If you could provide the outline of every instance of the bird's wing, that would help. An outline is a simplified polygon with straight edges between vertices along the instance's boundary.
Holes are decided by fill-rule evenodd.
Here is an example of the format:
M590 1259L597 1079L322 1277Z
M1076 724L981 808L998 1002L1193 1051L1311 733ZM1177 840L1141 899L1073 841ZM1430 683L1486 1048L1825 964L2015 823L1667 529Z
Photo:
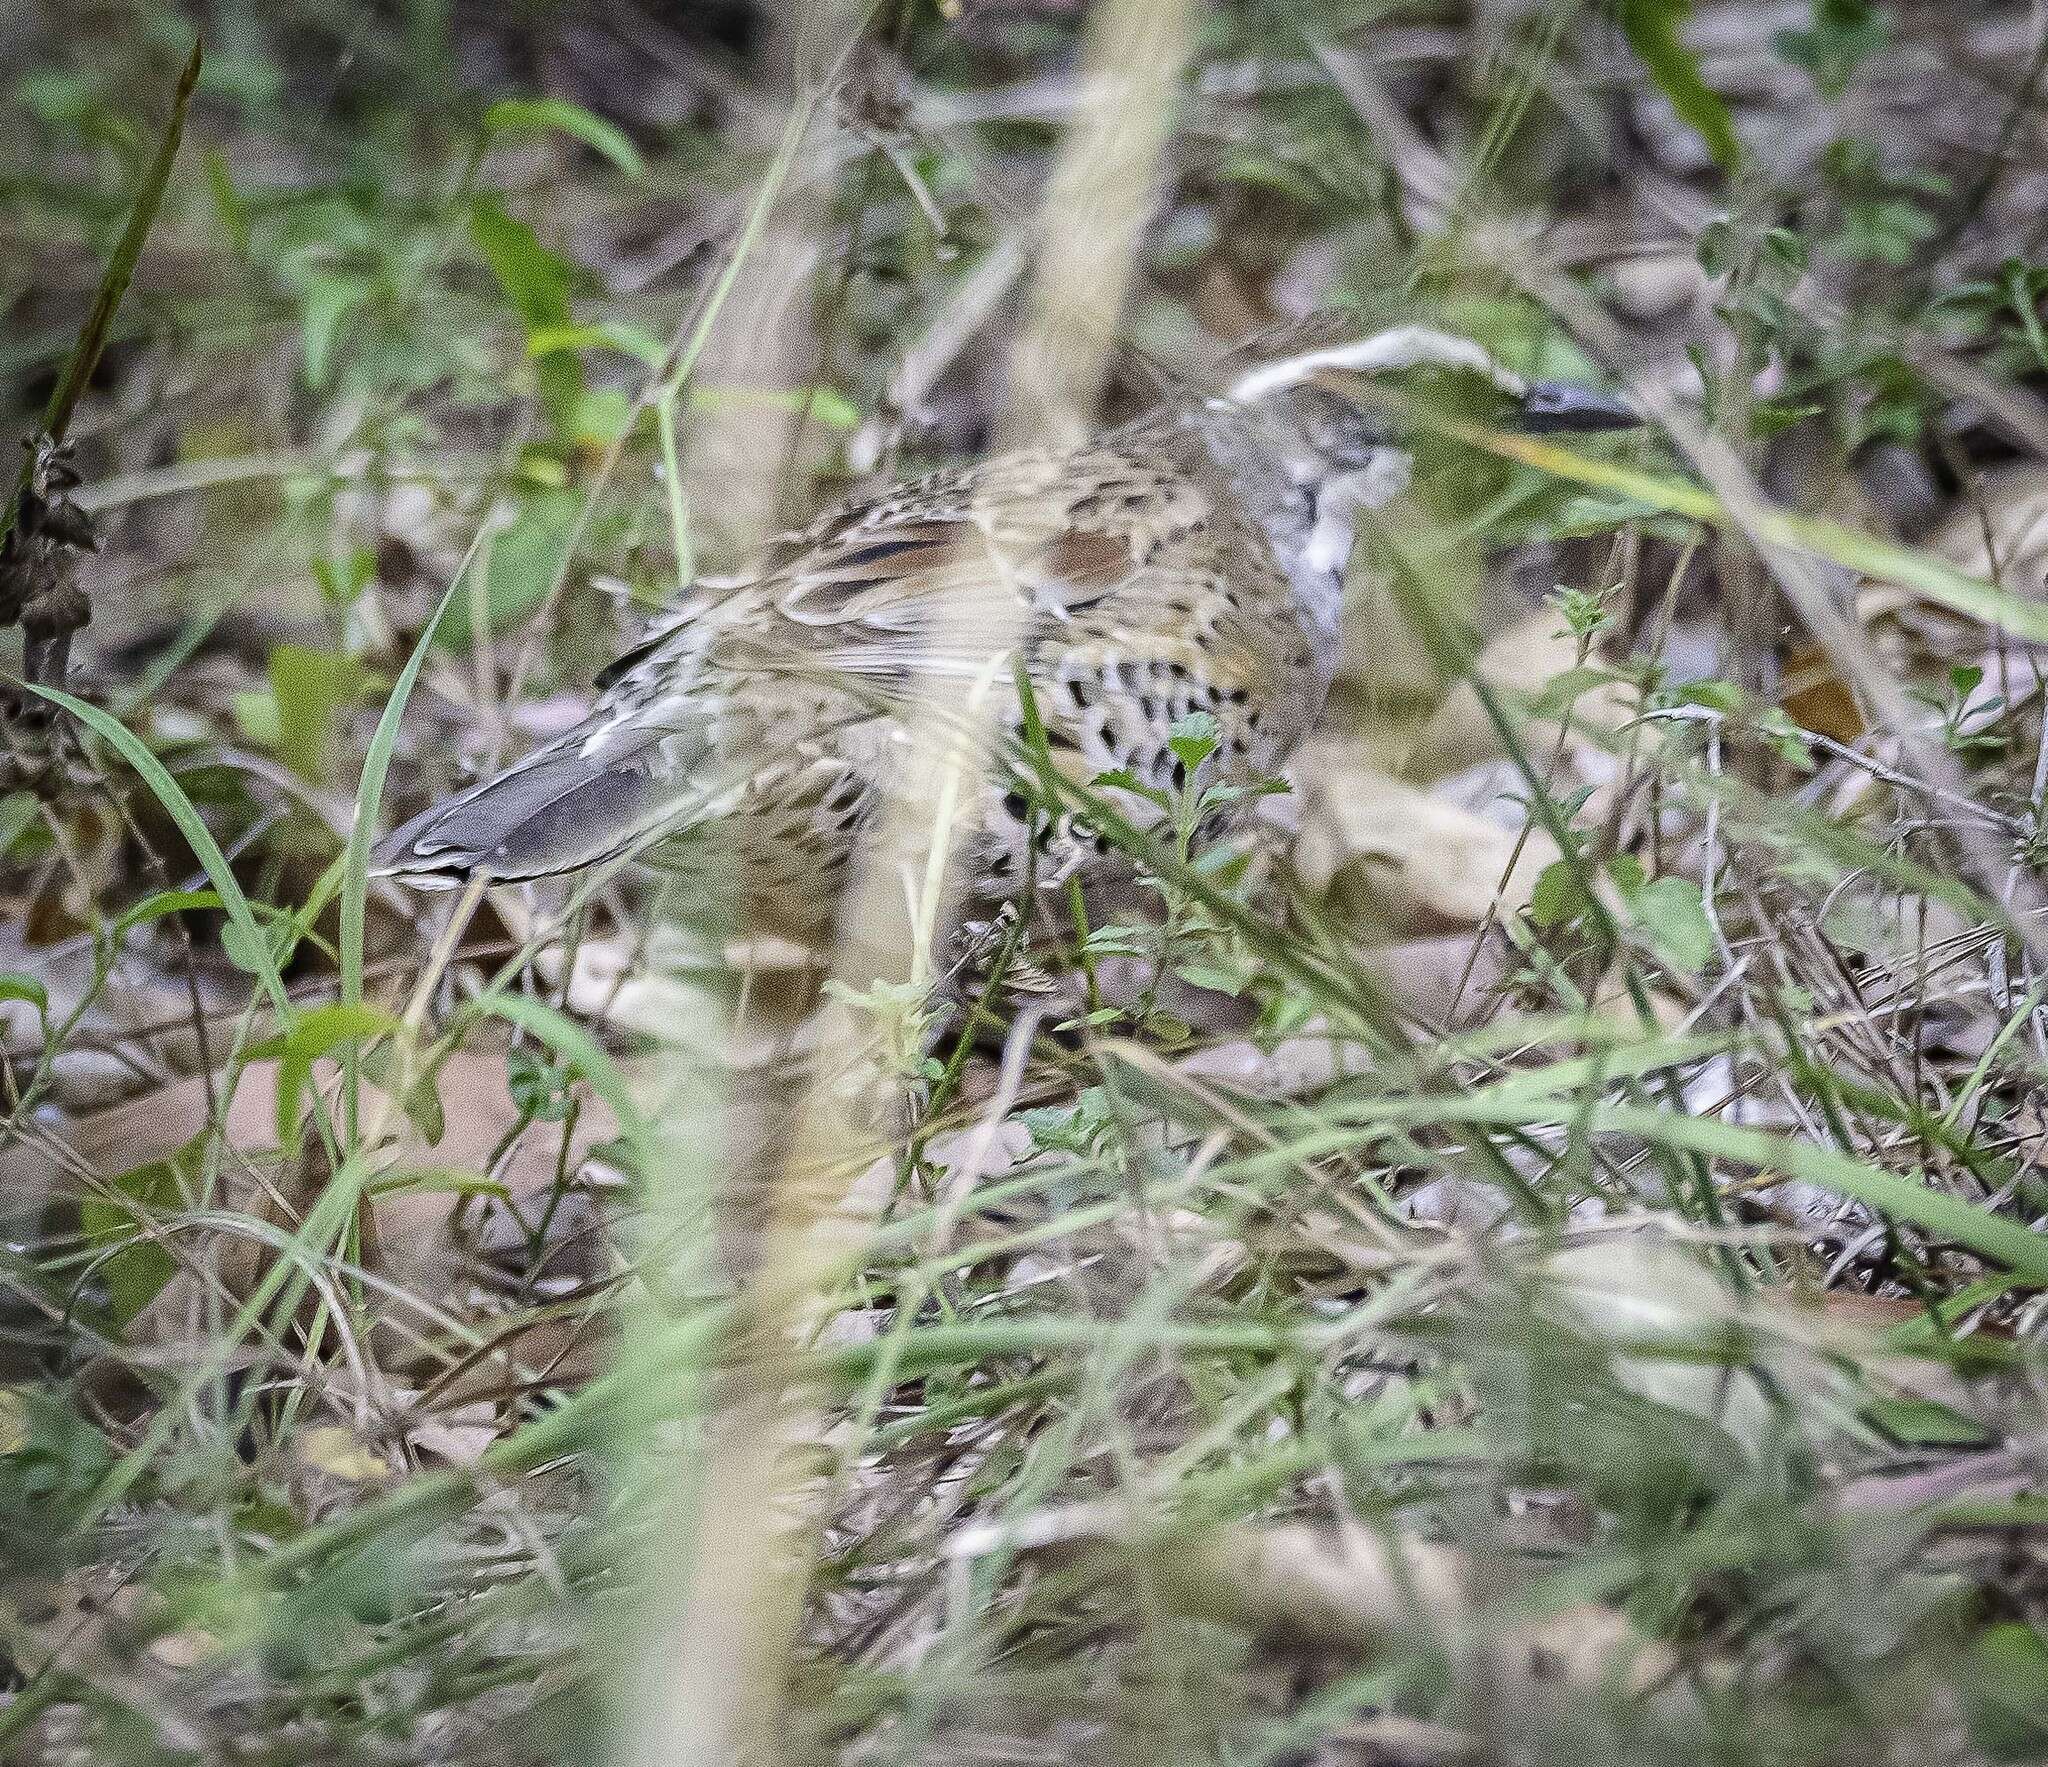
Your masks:
M854 727L875 724L936 683L981 677L1006 640L1036 681L1133 665L1252 675L1259 659L1226 605L1233 569L1211 557L1223 529L1209 492L1187 477L1108 445L1066 459L1027 453L919 481L880 500L844 507L769 545L751 570L725 585L706 585L599 678L600 696L584 724L396 831L377 852L379 870L413 876L537 877L587 865L706 819L730 804L816 790ZM1046 709L1049 723L1083 720L1094 735L1075 749L1084 773L1115 753L1104 706L1076 694Z
M1070 458L1026 452L922 480L882 499L843 508L770 545L752 569L710 602L684 608L600 679L638 699L652 680L777 670L843 678L853 693L893 698L918 680L982 673L1003 634L1031 660L1044 648L1118 623L1120 606L1147 606L1146 579L1166 580L1184 566L1189 538L1210 532L1216 513L1210 493L1185 476L1102 443Z

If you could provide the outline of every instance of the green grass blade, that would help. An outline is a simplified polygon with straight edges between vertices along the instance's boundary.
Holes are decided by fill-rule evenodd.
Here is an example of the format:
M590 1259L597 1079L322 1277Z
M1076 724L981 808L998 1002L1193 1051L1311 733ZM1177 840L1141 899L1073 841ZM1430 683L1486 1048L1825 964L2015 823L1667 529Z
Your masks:
M64 709L115 748L143 782L178 827L219 894L226 915L248 953L258 981L281 1016L289 1012L289 1002L276 961L254 913L226 857L188 796L143 742L108 713L58 689L31 683L23 684L37 696Z
M351 1006L362 1001L369 854L400 723L439 628L482 548L481 529L418 637L384 707L367 748L355 798L350 830L342 860L339 917L339 966L342 1004ZM345 1054L343 1072L343 1127L349 1145L353 1146L359 1122L360 1050L353 1045Z
M2033 641L2048 642L2048 605L2011 593L1959 569L1928 552L1872 536L1831 521L1764 508L1755 522L1757 537L1765 543L1831 561L1846 568L1909 589L1956 612ZM1436 419L1434 425L1476 447L1566 480L1632 497L1661 510L1719 528L1734 527L1734 518L1713 494L1684 480L1581 456L1535 437L1506 434L1447 419Z

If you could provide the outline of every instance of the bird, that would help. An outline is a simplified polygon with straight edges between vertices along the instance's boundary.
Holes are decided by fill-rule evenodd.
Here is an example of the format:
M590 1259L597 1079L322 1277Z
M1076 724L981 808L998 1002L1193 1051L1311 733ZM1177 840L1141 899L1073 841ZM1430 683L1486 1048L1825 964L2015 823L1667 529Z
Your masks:
M733 575L690 583L597 682L594 705L578 725L397 827L373 852L375 873L426 888L559 877L629 857L736 891L743 924L811 942L828 937L851 856L887 799L921 683L993 680L1003 752L989 769L965 848L968 894L990 901L1115 866L1121 857L1083 815L1045 815L1014 758L1032 712L1053 765L1078 784L1114 779L1119 810L1155 831L1186 780L1186 720L1206 713L1205 780L1253 789L1274 776L1317 719L1336 666L1345 575L1360 519L1407 488L1416 401L1441 396L1499 426L1540 432L1608 430L1637 421L1627 404L1587 386L1523 379L1471 338L1416 322L1377 327L1341 309L1255 336L1200 384L1175 382L1148 412L1068 448L1026 448L852 498L772 541ZM1010 639L1014 675L973 638L983 628Z

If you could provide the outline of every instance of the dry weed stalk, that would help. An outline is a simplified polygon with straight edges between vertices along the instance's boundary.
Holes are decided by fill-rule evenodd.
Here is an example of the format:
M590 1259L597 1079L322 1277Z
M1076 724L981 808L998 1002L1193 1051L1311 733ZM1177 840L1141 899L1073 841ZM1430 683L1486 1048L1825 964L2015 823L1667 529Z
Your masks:
M777 1754L784 1685L820 1524L807 1466L825 1431L816 1398L795 1383L792 1358L828 1317L832 1290L857 1257L873 1224L874 1192L854 1183L892 1137L901 1066L889 1051L921 1046L921 1006L950 925L956 855L980 795L1017 636L988 630L976 609L934 632L934 657L986 656L973 674L936 666L914 685L901 778L855 868L811 1045L821 1053L766 1182L765 1217L747 1310L745 1397L714 1422L694 1510L691 1556L657 1624L622 1754L635 1762L770 1760ZM1049 183L1027 326L1016 350L1007 445L1056 444L1076 438L1094 417L1194 31L1186 0L1112 0L1093 20L1086 54L1104 97L1071 131ZM989 569L1005 571L1000 535L988 534ZM732 1172L757 1164L752 1148L734 1145Z

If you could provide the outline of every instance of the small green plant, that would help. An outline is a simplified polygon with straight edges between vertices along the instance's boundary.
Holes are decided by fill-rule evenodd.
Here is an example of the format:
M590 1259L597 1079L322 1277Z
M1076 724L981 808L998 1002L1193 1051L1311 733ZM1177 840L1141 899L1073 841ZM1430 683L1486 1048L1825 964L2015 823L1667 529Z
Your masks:
M1916 686L1909 688L1910 695L1935 711L1941 719L1941 739L1950 752L1967 759L1981 760L2006 753L2015 734L2009 721L2005 696L1999 693L1979 694L1986 676L1982 666L1973 664L1956 664L1949 669L1942 692Z

